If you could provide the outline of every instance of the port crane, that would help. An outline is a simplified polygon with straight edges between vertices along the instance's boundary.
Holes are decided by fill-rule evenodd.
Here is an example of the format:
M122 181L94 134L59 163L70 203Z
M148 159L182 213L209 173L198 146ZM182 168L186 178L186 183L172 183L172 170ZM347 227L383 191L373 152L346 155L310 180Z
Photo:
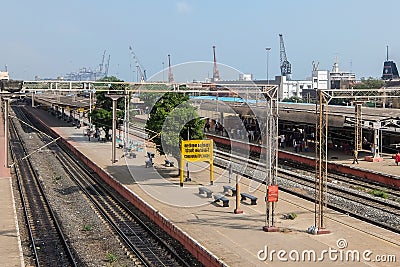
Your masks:
M292 71L291 70L291 64L287 59L284 43L282 34L279 34L280 40L280 62L281 76L286 76L289 81L291 78Z
M146 81L147 79L146 75L146 71L139 62L137 57L132 47L130 45L129 49L135 64L137 69L137 81L139 81L139 75L140 77L140 81Z

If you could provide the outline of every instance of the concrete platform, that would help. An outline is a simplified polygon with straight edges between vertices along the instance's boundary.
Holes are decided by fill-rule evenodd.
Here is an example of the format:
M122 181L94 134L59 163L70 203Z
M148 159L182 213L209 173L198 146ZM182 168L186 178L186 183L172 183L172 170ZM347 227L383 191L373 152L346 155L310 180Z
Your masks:
M0 114L0 148L1 146L0 155L0 255L1 257L0 266L24 266L22 251L19 235L18 224L16 217L14 198L12 188L10 169L6 167L4 144L5 146L4 125L3 114L1 109Z
M233 180L229 183L227 171L215 167L215 178L213 186L209 185L209 172L207 163L189 165L191 181L184 183L184 188L180 187L177 167L164 167L164 157L156 155L153 168L145 168L146 151L154 152L154 148L148 147L143 151L136 151L137 156L133 158L126 157L121 149L117 149L117 163L111 164L111 143L100 143L83 135L83 131L58 120L44 111L32 109L32 113L43 118L57 132L70 142L80 151L149 204L220 259L222 263L231 266L341 266L398 266L400 259L400 235L388 231L331 210L326 211L326 224L331 233L324 235L312 235L306 233L307 228L314 225L314 204L280 191L275 213L275 225L280 232L266 232L262 230L265 225L265 187L240 177L241 192L247 192L258 197L257 205L250 205L249 201L241 202L239 209L244 213L235 214L235 197L225 195L230 200L229 207L225 207L198 193L198 186L204 186L221 195L225 184L234 186ZM398 262L376 262L378 256L393 261L393 257ZM285 214L296 213L298 217L293 220L285 219ZM360 255L360 260L353 261L355 255ZM360 161L360 166L365 163Z

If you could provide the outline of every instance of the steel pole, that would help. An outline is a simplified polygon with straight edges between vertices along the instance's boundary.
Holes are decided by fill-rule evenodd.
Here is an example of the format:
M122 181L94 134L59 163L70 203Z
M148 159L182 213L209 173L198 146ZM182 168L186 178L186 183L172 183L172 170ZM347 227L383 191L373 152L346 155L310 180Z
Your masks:
M269 47L265 48L267 52L267 85L269 85L269 52L271 49L272 48Z
M91 130L92 126L92 118L91 120L92 107L91 102L92 104L92 93L93 92L89 91L89 119L88 117L89 121L89 127Z
M117 99L112 98L113 103L112 106L112 163L115 163L116 161L116 101Z
M127 135L126 139L127 145L129 148L129 143L130 121L130 94L129 92L127 98L128 96L127 109Z
M4 126L5 146L4 144L5 150L5 167L8 168L9 166L8 158L9 150L9 139L8 135L9 129L8 130L9 125L8 123L9 105L9 100L8 98L4 98L5 102L5 107L4 112L5 110L4 117Z

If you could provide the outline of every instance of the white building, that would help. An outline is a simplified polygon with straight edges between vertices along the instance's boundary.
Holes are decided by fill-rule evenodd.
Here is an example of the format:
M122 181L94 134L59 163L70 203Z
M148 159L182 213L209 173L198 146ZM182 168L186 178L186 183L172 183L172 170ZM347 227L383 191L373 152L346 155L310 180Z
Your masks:
M239 81L252 81L253 79L253 74L246 74L242 73L244 74L239 74Z
M321 89L330 89L330 75L329 71L325 70L314 70L312 74L312 82L313 88L314 90Z
M279 76L275 77L275 84L279 84L279 99L280 101L286 98L299 97L305 99L315 98L317 89L330 89L330 75L329 71L325 70L313 70L311 79L305 80L287 80L287 76Z
M339 65L337 61L334 64L330 73L331 87L331 89L348 89L352 87L356 80L356 75L353 73L339 70Z
M9 73L6 71L0 71L0 80L9 80Z
M312 89L312 82L309 80L287 80L287 76L279 76L275 78L280 80L279 93L279 99L282 100L286 98L297 97L302 97L302 91L305 89Z

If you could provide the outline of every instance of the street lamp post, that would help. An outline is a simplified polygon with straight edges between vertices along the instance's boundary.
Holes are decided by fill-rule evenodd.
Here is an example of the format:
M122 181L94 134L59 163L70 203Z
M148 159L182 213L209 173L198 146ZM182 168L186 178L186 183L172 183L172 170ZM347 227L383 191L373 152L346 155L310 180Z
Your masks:
M9 135L8 137L9 127L8 121L9 113L9 104L10 98L3 98L4 100L4 133L5 139L4 137L5 142L4 146L5 152L5 160L4 167L9 168L8 156L9 152Z
M91 115L92 111L92 92L90 88L90 83L89 86L89 119L88 117L89 121L89 128L91 132L92 128L92 115L91 117L92 113Z
M124 97L126 95L120 94L107 94L106 97L108 97L112 99L112 104L113 102L112 109L112 161L111 159L113 165L116 161L116 107L117 101L120 97Z
M267 83L269 86L269 52L271 49L272 48L269 47L265 48L267 52Z

